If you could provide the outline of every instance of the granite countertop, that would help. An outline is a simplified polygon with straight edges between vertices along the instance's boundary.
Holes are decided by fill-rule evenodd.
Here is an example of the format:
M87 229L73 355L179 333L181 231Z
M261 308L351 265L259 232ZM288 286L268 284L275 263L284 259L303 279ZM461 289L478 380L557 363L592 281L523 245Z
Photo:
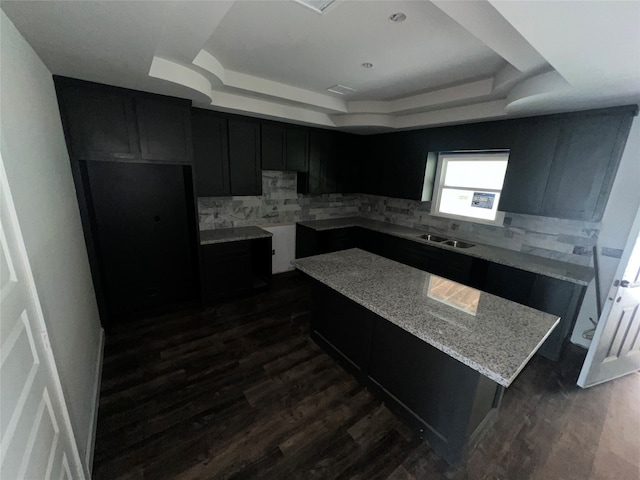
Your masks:
M476 257L509 266L582 285L588 285L594 275L593 268L546 258L493 246L485 245L471 241L476 246L469 248L461 249L419 238L425 231L391 224L385 222L358 217L348 217L343 218L297 222L301 225L320 231L357 226L441 248Z
M530 308L358 249L351 249L296 260L292 263L296 268L473 369L502 385L508 387L558 323L559 317ZM468 313L476 306L475 314Z
M246 226L248 227L224 228L225 229L206 230L200 231L200 245L205 245L261 238L267 237L271 237L273 234L259 227L253 226Z

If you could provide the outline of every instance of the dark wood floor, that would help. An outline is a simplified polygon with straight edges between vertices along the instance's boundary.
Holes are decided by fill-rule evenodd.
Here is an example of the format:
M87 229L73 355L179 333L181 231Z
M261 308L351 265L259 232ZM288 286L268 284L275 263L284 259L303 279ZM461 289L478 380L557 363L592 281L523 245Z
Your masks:
M575 372L567 372L558 365L536 356L505 393L499 419L460 469L450 469L379 402L308 338L309 299L304 279L292 272L275 277L272 290L210 309L139 321L107 336L94 467L95 479L331 479L335 478L388 479L640 479L640 375L636 374L584 391L575 386Z

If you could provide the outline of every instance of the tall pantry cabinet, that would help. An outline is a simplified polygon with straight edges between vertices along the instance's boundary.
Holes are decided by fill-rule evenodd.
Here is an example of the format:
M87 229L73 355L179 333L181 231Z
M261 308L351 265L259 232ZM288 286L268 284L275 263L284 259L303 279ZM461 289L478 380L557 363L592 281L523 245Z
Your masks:
M190 102L60 77L54 77L71 163L98 304L103 325L107 329L133 318L187 305L197 300L199 288L198 269L198 231L192 167Z

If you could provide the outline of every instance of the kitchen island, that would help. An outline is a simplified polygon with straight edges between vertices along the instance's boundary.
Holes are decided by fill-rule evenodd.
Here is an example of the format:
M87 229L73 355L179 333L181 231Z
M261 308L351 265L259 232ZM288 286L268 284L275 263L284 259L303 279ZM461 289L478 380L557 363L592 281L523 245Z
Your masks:
M453 465L458 464L494 419L505 387L509 386L557 324L559 318L469 287L358 249L351 249L296 260L293 266L313 279L312 288L313 307L311 333L313 339L374 392L378 394L428 442L436 453Z

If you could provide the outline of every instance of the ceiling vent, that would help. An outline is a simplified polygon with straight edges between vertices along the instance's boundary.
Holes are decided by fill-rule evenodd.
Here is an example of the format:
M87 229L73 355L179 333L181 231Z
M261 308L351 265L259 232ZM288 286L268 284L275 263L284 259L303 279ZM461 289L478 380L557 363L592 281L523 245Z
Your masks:
M335 0L294 0L299 3L313 10L318 13L323 14L337 1Z
M357 90L346 86L340 85L337 84L327 89L327 91L340 95L345 95L353 93L357 91Z

